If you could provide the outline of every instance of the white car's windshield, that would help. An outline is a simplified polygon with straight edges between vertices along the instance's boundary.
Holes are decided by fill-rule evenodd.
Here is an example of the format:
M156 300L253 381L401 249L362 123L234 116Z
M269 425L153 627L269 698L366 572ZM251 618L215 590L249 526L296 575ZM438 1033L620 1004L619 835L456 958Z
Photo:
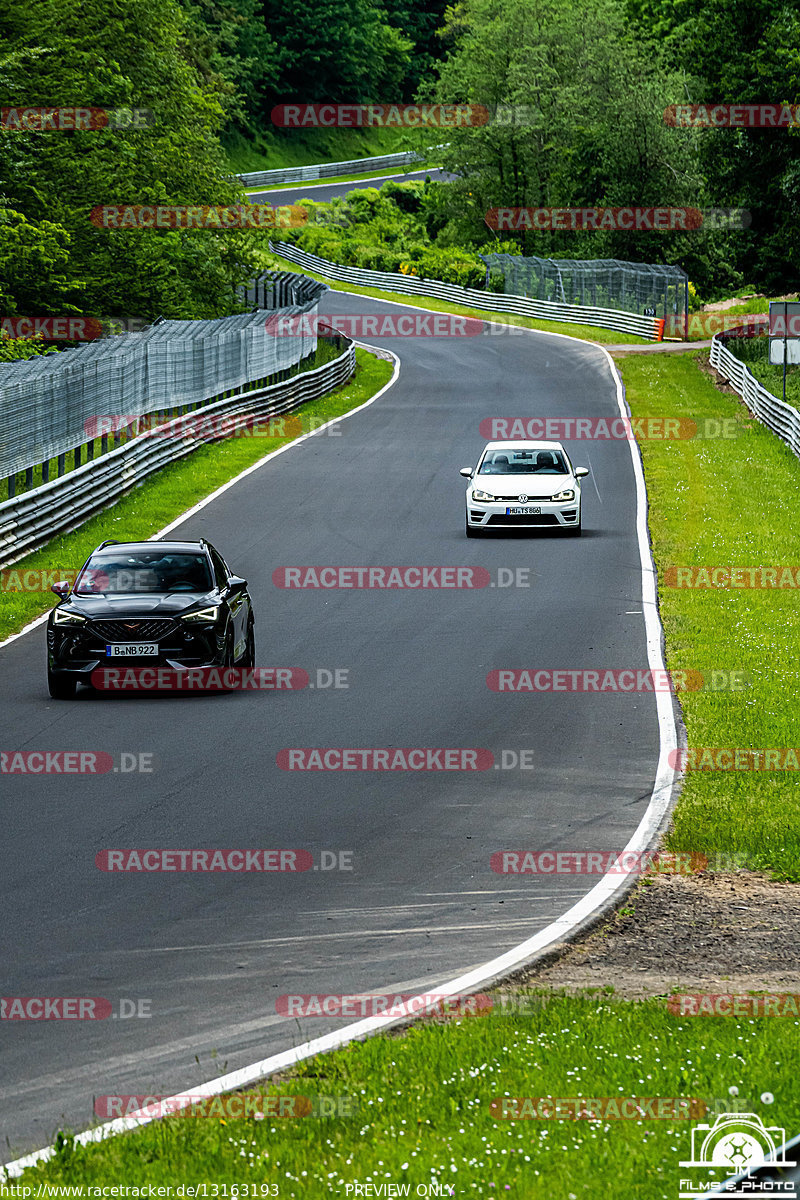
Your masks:
M487 452L479 467L478 473L484 475L535 474L550 475L562 475L570 473L562 453L555 450L499 450Z

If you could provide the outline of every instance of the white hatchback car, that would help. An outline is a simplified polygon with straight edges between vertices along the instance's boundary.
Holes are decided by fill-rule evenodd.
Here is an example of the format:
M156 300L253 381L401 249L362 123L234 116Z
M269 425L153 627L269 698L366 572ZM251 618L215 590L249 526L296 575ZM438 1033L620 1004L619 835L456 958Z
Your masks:
M464 467L459 473L470 480L466 493L466 537L477 537L486 529L496 529L561 527L569 536L581 535L581 489L579 480L590 473L587 467L573 467L562 444L554 441L495 441L487 444L475 469Z

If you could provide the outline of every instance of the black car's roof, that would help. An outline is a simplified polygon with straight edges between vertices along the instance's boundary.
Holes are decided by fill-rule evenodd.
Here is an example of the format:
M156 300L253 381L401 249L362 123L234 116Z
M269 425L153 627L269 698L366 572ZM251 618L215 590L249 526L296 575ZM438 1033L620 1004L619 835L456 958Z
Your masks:
M139 541L137 542L113 542L94 551L93 554L116 554L122 551L139 550L145 551L162 550L175 553L187 552L204 553L209 543L195 541Z

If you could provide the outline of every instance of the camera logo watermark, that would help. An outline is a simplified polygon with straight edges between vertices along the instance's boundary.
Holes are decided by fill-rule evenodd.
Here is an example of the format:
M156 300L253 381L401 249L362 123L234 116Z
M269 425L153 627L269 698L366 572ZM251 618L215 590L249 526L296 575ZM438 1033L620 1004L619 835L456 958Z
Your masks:
M778 1168L797 1166L796 1162L787 1160L785 1156L785 1130L777 1126L766 1127L761 1117L754 1113L726 1112L719 1115L713 1125L706 1123L698 1124L691 1132L691 1157L679 1162L680 1167L701 1168L721 1176L719 1181L711 1179L700 1182L687 1178L680 1179L680 1200L688 1200L712 1189L720 1188L725 1177L755 1170L768 1164ZM725 1193L734 1196L747 1196L755 1194L780 1194L786 1196L796 1196L795 1182L788 1180L784 1182L767 1180L762 1182L749 1177L732 1190L737 1185L728 1185Z

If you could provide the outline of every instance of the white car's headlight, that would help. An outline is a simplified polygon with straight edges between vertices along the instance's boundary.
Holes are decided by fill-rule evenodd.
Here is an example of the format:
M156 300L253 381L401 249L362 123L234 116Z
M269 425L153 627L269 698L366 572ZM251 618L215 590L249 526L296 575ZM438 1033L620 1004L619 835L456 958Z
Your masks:
M53 623L58 626L71 625L81 625L86 623L86 618L80 614L61 608L56 608L54 611Z
M481 502L494 502L496 498L492 495L480 489L473 489L471 496L474 501Z
M575 491L572 489L566 489L552 496L552 501L555 502L572 501L575 497Z
M181 619L187 622L195 622L212 623L216 621L218 617L220 605L213 605L190 613L183 616Z

